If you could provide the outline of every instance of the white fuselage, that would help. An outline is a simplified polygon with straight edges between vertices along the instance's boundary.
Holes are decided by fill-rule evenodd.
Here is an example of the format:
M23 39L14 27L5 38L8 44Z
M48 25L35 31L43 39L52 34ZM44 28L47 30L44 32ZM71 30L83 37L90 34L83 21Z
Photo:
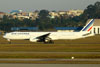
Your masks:
M85 37L87 37L82 35L86 34L90 32L12 32L10 33L6 33L3 37L7 39L28 39L32 38L35 39L35 38L49 33L51 34L47 37L49 37L53 40L66 39L76 39Z

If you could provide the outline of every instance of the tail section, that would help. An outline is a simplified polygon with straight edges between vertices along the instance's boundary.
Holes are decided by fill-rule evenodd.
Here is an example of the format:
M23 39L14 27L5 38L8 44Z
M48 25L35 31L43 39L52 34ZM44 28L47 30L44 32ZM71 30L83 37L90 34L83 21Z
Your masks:
M83 26L85 27L80 31L85 31L89 32L93 27L94 19L92 19L89 21L90 22L85 25L87 26Z

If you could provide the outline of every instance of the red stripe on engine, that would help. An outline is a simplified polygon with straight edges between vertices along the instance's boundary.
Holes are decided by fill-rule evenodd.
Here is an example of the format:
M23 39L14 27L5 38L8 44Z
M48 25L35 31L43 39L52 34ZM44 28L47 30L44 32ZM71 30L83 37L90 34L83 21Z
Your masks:
M91 30L93 26L89 28L88 31L90 31Z

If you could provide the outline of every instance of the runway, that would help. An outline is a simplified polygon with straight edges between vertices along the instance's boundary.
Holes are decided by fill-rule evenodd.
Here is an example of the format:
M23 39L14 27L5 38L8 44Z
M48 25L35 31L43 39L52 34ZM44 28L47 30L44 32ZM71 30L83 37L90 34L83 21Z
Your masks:
M0 64L0 67L100 67L100 64Z
M52 53L57 54L100 54L100 52L32 52L28 51L30 52L26 51L28 52L20 51L15 51L11 52L13 51L10 51L6 52L8 51L4 52L6 51L1 51L0 53L11 53L9 54L18 53L23 53L21 54L26 53L38 53L42 54L46 53L45 54L47 53L51 54L49 53L54 54Z
M0 59L0 61L93 61L100 62L100 59Z
M5 45L6 44L10 44L8 45L13 44L32 44L30 45L37 44L46 44L44 43L0 43L1 44ZM98 44L96 45L100 44L100 43L55 43L51 45L60 44ZM47 43L47 45L48 45L48 44Z

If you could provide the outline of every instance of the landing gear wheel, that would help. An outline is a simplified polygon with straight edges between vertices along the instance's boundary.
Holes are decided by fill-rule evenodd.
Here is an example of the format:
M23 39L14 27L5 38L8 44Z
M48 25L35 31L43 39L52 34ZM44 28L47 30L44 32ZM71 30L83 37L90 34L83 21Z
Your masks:
M11 40L9 39L7 39L9 44L11 44Z
M47 37L44 42L45 43L50 44L54 43L51 38Z

